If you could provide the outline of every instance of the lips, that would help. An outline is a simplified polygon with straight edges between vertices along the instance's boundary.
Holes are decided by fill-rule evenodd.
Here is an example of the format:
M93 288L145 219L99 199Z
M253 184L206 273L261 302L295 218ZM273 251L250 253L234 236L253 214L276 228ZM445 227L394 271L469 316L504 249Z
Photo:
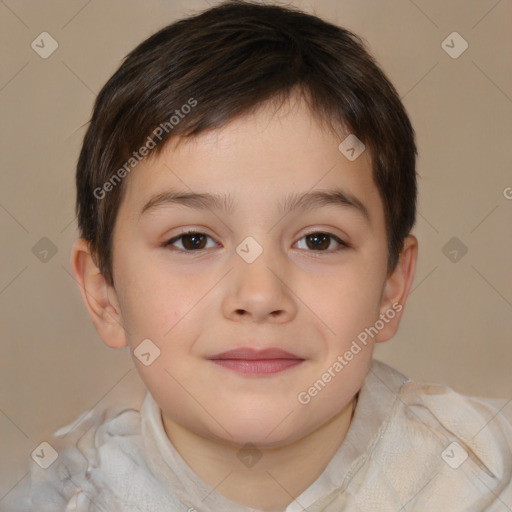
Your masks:
M243 375L263 376L280 372L297 366L304 361L304 359L292 353L276 348L272 348L260 350L249 347L242 347L217 354L207 358L217 365L225 369L230 370Z
M287 359L300 360L304 359L296 355L278 348L270 348L261 350L250 348L239 348L220 353L208 358L214 360L236 359L241 360L258 360L281 359Z

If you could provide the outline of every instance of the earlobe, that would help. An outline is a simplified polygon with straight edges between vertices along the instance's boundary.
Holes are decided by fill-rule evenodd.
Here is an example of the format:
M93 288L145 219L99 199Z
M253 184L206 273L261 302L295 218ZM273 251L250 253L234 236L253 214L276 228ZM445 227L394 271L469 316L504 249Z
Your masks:
M126 346L127 341L116 293L113 287L109 285L97 266L90 249L89 243L83 239L77 239L73 245L70 263L71 270L89 315L102 341L110 348L120 348Z
M418 241L413 235L409 235L404 241L404 245L398 262L396 267L386 280L381 303L380 312L380 316L384 323L384 327L375 337L375 342L381 342L389 340L395 333L398 328L401 318L414 276L418 250Z

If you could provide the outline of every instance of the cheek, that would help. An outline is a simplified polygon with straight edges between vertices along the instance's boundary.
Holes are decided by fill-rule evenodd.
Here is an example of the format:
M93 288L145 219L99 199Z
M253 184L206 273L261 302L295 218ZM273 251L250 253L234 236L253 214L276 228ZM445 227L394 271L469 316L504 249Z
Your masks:
M356 271L352 268L338 274L328 280L322 290L318 290L310 300L318 314L335 334L336 339L342 344L350 340L366 327L373 324L379 315L379 309L382 290L382 284L383 278L378 271L367 268Z
M123 313L127 325L129 345L134 365L147 388L161 405L165 405L172 410L179 410L187 407L187 395L182 389L194 389L197 378L194 374L195 369L192 363L191 352L199 335L197 313L200 309L194 306L206 290L191 289L182 277L176 275L163 277L155 268L146 273L142 272L131 278L123 303ZM151 358L148 365L136 355L151 352ZM148 339L152 341L143 352L140 348Z
M149 337L164 343L177 332L177 328L186 325L201 295L189 288L178 278L168 282L142 283L130 290L130 296L125 303L126 307L123 313L131 329L130 335Z
M119 281L119 299L123 321L133 341L146 337L164 342L171 330L191 312L208 289L208 279L203 280L197 276L188 276L181 272L167 268L159 262L149 258L147 253L132 251L131 255L123 261L119 261L116 268Z

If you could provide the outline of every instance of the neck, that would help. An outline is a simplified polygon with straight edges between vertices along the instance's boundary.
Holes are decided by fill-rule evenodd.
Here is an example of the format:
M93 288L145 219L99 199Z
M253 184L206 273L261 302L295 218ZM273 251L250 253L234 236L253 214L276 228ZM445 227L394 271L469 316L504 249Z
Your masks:
M266 512L277 512L282 510L314 482L324 470L345 439L353 414L355 398L326 423L304 437L288 445L267 449L235 446L221 443L217 440L198 435L175 422L163 412L162 416L165 430L170 441L187 464L202 481L228 499L239 504ZM246 461L245 468L239 457Z

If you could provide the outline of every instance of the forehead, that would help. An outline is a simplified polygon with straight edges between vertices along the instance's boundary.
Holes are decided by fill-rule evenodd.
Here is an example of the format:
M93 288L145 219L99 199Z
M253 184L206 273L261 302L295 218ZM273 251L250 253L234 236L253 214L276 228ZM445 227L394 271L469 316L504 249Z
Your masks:
M298 195L317 190L340 189L361 204L371 218L382 213L382 204L372 176L371 157L368 151L363 151L353 162L339 149L340 143L350 134L346 130L336 133L318 120L301 97L292 97L278 108L273 104L263 105L252 113L240 117L219 128L188 138L178 137L170 140L157 156L150 155L132 171L127 180L123 203L130 205L129 211L142 212L150 201L169 189L189 193L214 193L227 200L226 209L232 214L236 211L259 208L267 212L273 202L277 214Z

